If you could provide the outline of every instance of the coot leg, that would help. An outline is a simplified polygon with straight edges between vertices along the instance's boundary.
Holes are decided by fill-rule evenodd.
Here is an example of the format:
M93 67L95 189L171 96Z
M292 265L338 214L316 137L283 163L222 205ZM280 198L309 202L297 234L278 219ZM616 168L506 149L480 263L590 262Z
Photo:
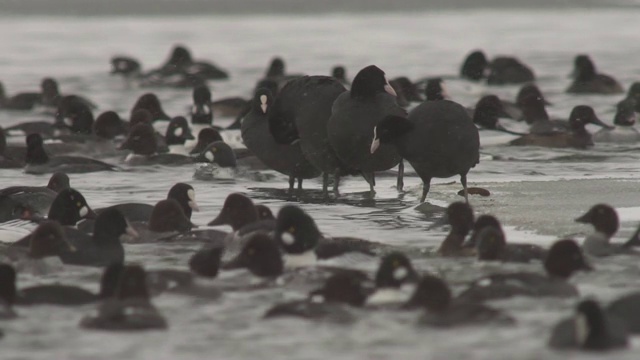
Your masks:
M427 195L430 189L430 184L431 178L426 178L428 179L423 179L423 190L420 202L423 203L425 202Z
M328 192L329 174L325 172L322 174L323 178L323 196L326 198L328 198Z
M294 190L295 178L294 176L290 176L289 179L289 194L292 194Z
M334 175L334 187L333 189L334 195L336 198L340 196L339 190L340 178L340 170L338 169L336 169Z
M404 163L403 159L401 159L398 168L397 188L398 191L403 191L403 187L404 183L403 184L404 168Z
M302 189L303 178L298 178L298 192L302 192L303 188Z
M461 174L461 178L460 179L461 183L463 186L463 191L466 203L469 203L468 197L467 180L467 175L465 174Z
M373 197L375 194L376 193L374 188L375 186L375 174L373 173L362 173L362 175L370 186L370 195Z

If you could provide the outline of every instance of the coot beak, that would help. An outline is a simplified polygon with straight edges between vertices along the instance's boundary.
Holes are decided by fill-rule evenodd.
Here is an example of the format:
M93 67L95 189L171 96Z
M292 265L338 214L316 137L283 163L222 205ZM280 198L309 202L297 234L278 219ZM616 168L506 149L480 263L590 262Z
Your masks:
M128 235L132 238L135 239L139 238L139 234L129 223L125 231L127 235Z
M267 104L261 104L260 106L263 113L264 114L268 113L267 112Z
M397 97L397 94L393 87L388 83L388 80L384 86L384 90L388 93L394 96L395 97Z
M193 211L199 212L200 210L199 206L198 205L195 201L196 200L191 200L193 201L189 201L188 204Z
M374 154L379 147L380 145L380 140L378 139L374 139L371 145L370 149L370 153L373 154Z

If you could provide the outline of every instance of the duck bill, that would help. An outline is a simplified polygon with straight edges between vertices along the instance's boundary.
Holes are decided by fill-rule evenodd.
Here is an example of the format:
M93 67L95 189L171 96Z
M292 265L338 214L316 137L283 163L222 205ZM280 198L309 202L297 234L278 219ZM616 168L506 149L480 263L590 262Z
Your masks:
M516 132L506 129L502 124L498 123L497 123L495 127L495 130L503 132L509 134L521 136L527 135L528 134L517 132Z
M615 127L604 123L599 118L595 117L593 117L589 122L589 123L602 127L606 129L612 129Z
M130 147L129 141L126 141L124 142L116 149L121 150L128 150L132 149Z
M189 131L184 135L184 139L189 140L194 140L195 138L191 132Z
M584 259L581 266L579 269L586 272L590 272L594 270L593 266L588 263Z
M216 218L207 224L209 226L229 225L229 220L227 215L225 211L223 209Z
M129 224L126 229L125 231L128 236L133 239L138 239L140 236L138 232Z
M575 219L574 221L579 223L590 224L592 219L591 213L589 212L588 212L583 215Z

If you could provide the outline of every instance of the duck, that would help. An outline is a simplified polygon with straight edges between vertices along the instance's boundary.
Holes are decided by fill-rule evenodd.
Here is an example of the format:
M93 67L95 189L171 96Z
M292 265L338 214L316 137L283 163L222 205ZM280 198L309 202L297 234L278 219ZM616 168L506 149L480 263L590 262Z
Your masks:
M158 145L155 134L155 131L151 125L143 123L139 123L131 128L126 140L119 146L119 150L130 150L131 152L124 161L127 165L134 166L163 165L178 165L193 164L193 159L189 156L171 153L158 153Z
M475 81L479 81L485 77L486 70L489 64L486 56L482 50L474 50L466 57L461 67L460 72L460 77L468 80Z
M636 252L631 248L638 245L633 237L628 242L621 244L611 244L610 240L617 233L619 226L619 219L616 210L608 204L601 203L593 206L583 215L575 219L576 222L593 225L595 231L586 237L582 245L583 250L591 256L600 257L623 254L633 254Z
M480 143L478 130L464 108L457 103L447 100L424 102L412 110L408 117L390 115L381 120L373 129L373 137L370 148L372 154L377 152L382 144L391 145L397 149L399 155L404 159L408 160L423 182L423 190L419 202L424 202L430 189L430 182L433 177L448 177L459 175L465 199L468 203L467 178L468 171L479 163L479 149Z
M182 234L187 234L194 226L184 213L182 206L175 199L166 199L158 202L154 207L148 222L131 222L135 230L139 233L139 237L134 241L137 243L144 243L162 241L172 241L176 239Z
M302 154L310 164L321 171L323 176L323 196L328 197L329 177L334 177L334 194L338 194L340 177L346 175L357 174L357 169L349 166L340 159L331 143L330 134L332 127L329 120L337 113L331 108L346 91L345 87L338 81L331 77L325 76L306 76L291 80L282 88L268 114L269 129L277 143L288 145L299 143Z
M58 106L60 101L64 98L76 100L83 103L90 108L95 109L97 107L94 102L84 97L77 95L62 95L59 90L59 86L57 81L52 78L44 78L41 82L41 99L40 104L46 108L56 109Z
M487 78L487 83L490 85L500 85L526 83L535 80L535 75L531 68L524 64L517 58L505 56L494 57L488 65L489 72Z
M189 153L191 155L196 155L200 154L212 143L218 141L224 141L219 131L213 128L204 128L198 132L196 145L193 147Z
M504 127L498 118L511 118L511 114L507 112L504 106L504 102L495 95L486 95L479 99L473 111L473 121L480 129L487 130L493 130L509 134L522 136L526 134L512 131Z
M90 158L75 156L49 156L44 148L42 136L34 133L27 136L26 139L27 148L25 173L34 174L42 174L58 172L64 172L68 174L87 173L105 171L112 171L117 170L116 166L97 160Z
M194 104L191 111L191 118L192 124L203 124L211 126L214 118L217 117L236 117L243 113L247 108L249 101L240 97L232 97L220 99L213 102L211 92L206 85L201 85L193 89L193 93L192 95Z
M97 311L81 319L79 326L82 328L115 331L128 331L161 330L168 328L166 320L153 305L150 300L146 282L146 272L140 265L126 265L121 273L114 296L104 301L98 306Z
M67 252L63 252L60 257L63 263L68 264L85 266L104 267L115 262L124 262L125 256L125 252L121 241L134 242L139 236L137 232L129 223L120 211L115 208L111 208L103 211L96 217L92 235L89 235L80 230L69 228L65 228L65 236L67 240L73 247L75 251Z
M165 120L167 121L171 120L171 117L165 113L159 100L157 96L153 93L145 93L139 97L130 112L130 118L133 118L135 111L140 110L144 110L148 111L151 115L151 121ZM135 124L132 122L131 127Z
M82 135L78 138L82 141L86 139L85 135L92 135L94 120L93 111L82 100L72 96L67 96L60 98L55 116L56 123L59 124L59 128L68 130L73 135Z
M222 208L217 216L206 225L211 226L217 226L226 225L231 226L232 231L224 236L225 252L225 257L230 258L241 251L249 236L256 232L263 232L270 233L274 231L275 227L275 222L270 211L260 211L249 197L240 193L231 193L226 198Z
M109 141L114 139L117 137L125 135L128 131L128 124L120 118L120 116L114 111L105 111L97 116L93 125L92 133L98 138L102 140Z
M106 207L94 209L94 213L98 215L105 211L112 209L118 210L129 222L135 222L148 223L155 206L143 203L121 203ZM194 188L190 185L185 183L176 183L168 191L166 199L174 199L180 204L186 217L191 220L193 211L201 211L196 201L196 196ZM95 222L94 220L85 220L77 224L78 229L86 233L92 233Z
M530 133L512 141L508 144L518 146L535 146L559 148L568 148L585 149L594 145L592 135L584 128L588 124L594 124L610 130L612 127L602 122L597 116L591 106L581 105L574 107L570 115L569 122L569 128L565 130L549 121L545 124L541 123L534 124L531 129ZM544 129L540 128L536 128L536 124L546 127L547 124L551 126Z
M27 272L36 275L43 275L63 269L63 264L61 260L60 255L65 252L73 251L74 249L66 240L61 225L55 221L43 221L28 237L29 246L25 247L15 245L5 248L0 255L6 259L2 262L10 262L19 272Z
M368 258L373 256L384 247L381 245L361 239L349 237L326 237L321 233L312 217L296 205L286 205L279 210L276 219L274 234L274 238L280 245L284 253L285 268L298 268L316 265L320 261L337 258L347 254L358 255Z
M424 309L424 313L418 318L418 325L439 328L450 328L462 326L476 326L489 324L504 325L511 325L516 322L512 317L504 312L485 305L481 303L462 301L453 297L452 293L448 285L444 280L432 275L424 275L417 283L417 287L409 300L404 304L403 308L408 310L415 309Z
M385 306L393 304L401 304L407 301L415 290L418 281L420 277L405 254L395 251L384 255L381 259L375 277L375 290L367 296L366 303L367 307L373 307Z
M615 94L624 92L622 85L615 79L608 75L602 74L597 72L595 65L592 60L588 55L582 54L576 56L574 60L574 69L572 75L574 79L573 83L567 88L566 92L576 94Z
M14 303L18 306L51 305L74 306L80 306L94 303L112 296L116 287L119 273L115 272L112 266L105 268L100 283L100 289L98 293L94 293L81 287L71 285L55 283L51 284L43 284L22 288L16 290L15 274L15 270L11 265L5 264L0 264L0 273L14 274L12 282L3 283L3 286L11 286L15 292Z
M190 51L184 45L178 44L173 47L169 59L157 70L152 71L151 73L158 73L164 76L169 76L178 73L182 73L207 80L222 80L230 78L227 72L217 66L207 62L201 61L194 61Z
M611 129L607 128L604 128L593 134L593 141L596 143L613 143L617 144L630 143L635 143L640 141L640 132L633 126L636 122L636 101L633 99L627 99L618 103L615 117L613 123L615 127Z
M311 291L305 299L291 301L274 305L265 312L264 319L287 318L291 317L309 320L320 320L338 323L353 323L356 319L356 315L350 310L354 308L360 308L365 305L367 294L359 278L348 273L337 273L328 278L323 286L318 289Z
M303 74L292 74L286 72L286 66L285 62L283 58L279 56L274 56L271 60L268 67L262 80L271 80L276 82L278 86L278 90L282 89L288 81L304 76Z
M283 274L284 270L284 264L278 243L268 234L263 232L253 232L247 236L247 239L239 254L222 265L222 269L226 270L243 269L247 270L256 277L268 280L274 280ZM201 254L204 252L197 252Z
M41 94L36 92L19 93L12 96L7 96L4 86L0 81L0 109L5 110L31 110L40 102L41 98Z
M110 59L111 67L110 75L122 75L125 79L134 78L139 78L142 74L142 67L139 61L134 58L127 56L115 56Z
M175 153L186 153L184 146L187 141L195 139L193 135L186 119L186 118L179 116L172 118L166 130L165 139L166 144L170 147L170 152Z
M56 196L49 208L46 220L54 221L63 226L74 226L80 221L84 219L96 219L96 214L89 206L83 195L78 191L72 188L68 188L60 191ZM23 211L21 219L27 221L21 221L21 227L27 229L34 229L37 225L45 220L42 216L29 208L25 209L21 207ZM14 245L28 247L30 242L30 234L14 242Z
M396 98L397 104L403 107L408 107L412 103L420 102L424 101L416 85L410 79L405 76L401 76L393 79L388 82L392 87L396 93Z
M196 169L192 178L199 180L210 180L220 178L232 178L237 176L237 169L238 163L233 150L228 144L222 141L219 141L212 143L200 154L194 157L194 162L196 162Z
M25 217L20 213L16 213L16 209L28 209L30 212L43 215L49 212L51 205L60 191L70 188L70 181L68 175L62 172L54 172L50 178L46 186L12 186L0 190L0 222L4 222Z
M471 230L474 224L474 214L470 204L463 202L453 202L447 208L446 217L451 227L450 232L437 250L438 254L444 257L456 257L473 256L474 254L473 250L468 248L463 247L464 240Z
M522 263L528 263L535 260L544 261L547 255L547 250L538 245L523 243L507 243L506 238L499 221L493 215L481 215L475 222L469 244L476 248L477 258L481 261L496 261Z
M337 157L347 168L359 171L365 179L369 185L371 195L375 194L375 172L384 171L399 165L397 189L402 191L404 166L396 148L390 144L384 144L374 153L370 151L370 143L367 139L381 120L390 115L401 116L406 116L407 112L397 104L395 91L386 79L384 71L373 64L360 70L353 80L350 91L343 92L335 101L332 108L332 114L327 125L328 139Z
M579 245L573 239L563 239L555 242L551 247L544 262L544 266L547 276L541 274L528 272L509 273L489 275L476 280L458 296L462 300L474 302L509 298L515 296L544 297L573 297L579 295L576 287L567 282L571 275L577 271L589 271L593 269L586 260Z
M622 320L608 314L602 308L598 302L592 299L586 299L579 302L576 306L575 315L569 318L562 320L553 327L548 343L549 348L566 350L573 349L585 351L592 351L600 353L604 351L629 347L628 332L625 324Z
M269 131L270 125L269 118L272 111L275 99L273 94L269 89L261 88L257 90L251 105L251 109L244 118L241 125L241 136L246 147L261 161L268 167L289 177L289 191L293 192L296 180L298 181L298 189L301 190L303 180L319 177L321 170L315 167L304 155L299 141L286 144L279 143Z
M346 75L346 70L345 66L341 65L335 65L331 70L331 76L340 82L346 87L350 85L351 84Z
M444 86L444 80L439 77L435 78L429 78L426 83L425 90L425 97L426 101L435 101L448 99L449 97L446 90Z

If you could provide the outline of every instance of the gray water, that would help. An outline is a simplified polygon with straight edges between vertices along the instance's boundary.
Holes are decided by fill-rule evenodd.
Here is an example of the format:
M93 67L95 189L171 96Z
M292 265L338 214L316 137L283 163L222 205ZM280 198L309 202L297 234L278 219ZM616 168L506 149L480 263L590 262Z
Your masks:
M363 66L375 63L391 77L406 75L413 79L437 75L454 77L463 58L471 49L482 48L490 55L515 54L535 69L539 86L553 104L549 115L566 118L574 105L591 104L602 119L611 122L619 96L570 96L564 93L575 53L590 53L601 71L614 75L626 86L639 79L638 8L613 6L603 9L568 8L527 11L519 9L417 11L391 14L350 12L318 15L132 16L51 17L42 9L33 16L9 16L33 11L0 12L0 76L9 94L36 89L42 77L55 76L63 92L87 95L103 110L114 110L125 116L143 89L127 87L120 79L108 76L109 58L117 53L136 56L147 70L163 62L174 43L188 44L196 59L208 59L231 71L230 81L211 83L214 98L248 94L273 55L285 57L289 71L326 75L334 64L345 64L351 77ZM254 293L227 293L216 301L164 294L153 300L169 321L169 331L137 334L108 333L79 330L77 323L92 307L75 308L43 307L18 309L22 319L0 324L6 333L0 353L1 359L145 359L199 358L230 359L283 358L290 359L559 359L567 356L545 348L550 328L559 318L569 315L576 301L517 299L496 303L517 318L517 326L502 328L485 327L445 330L417 329L415 315L381 311L362 314L361 320L349 326L293 320L261 321L260 316L275 302L304 295L291 290L278 288ZM505 147L510 137L481 133L482 161L469 175L470 186L481 186L493 192L489 198L470 198L477 214L494 213L503 221L510 241L546 244L566 235L580 240L591 229L572 221L596 202L608 202L618 208L623 222L617 240L625 240L640 222L639 146L597 146L587 151ZM310 213L326 234L355 236L388 244L434 249L444 237L447 229L431 227L448 203L459 200L457 179L435 179L428 201L435 206L417 205L421 185L413 175L406 180L407 193L397 194L392 177L379 179L374 201L362 194L369 188L361 178L347 178L342 185L343 198L327 205L316 200L320 182L308 181L309 194L297 203ZM193 222L203 226L217 214L227 193L241 191L276 210L286 203L286 178L274 173L274 179L260 183L243 177L221 181L193 181L193 165L174 168L139 168L132 172L100 173L71 176L72 186L81 191L93 208L129 201L153 203L163 198L173 182L188 182L194 186L202 212L194 213ZM577 275L573 280L584 294L605 301L640 287L638 261L630 256L595 261L598 272ZM415 256L418 270L438 273L457 286L484 273L517 269L540 271L539 264L503 267L468 261ZM126 245L127 260L144 264L148 268L186 268L186 261L200 244ZM20 274L20 285L60 281L96 289L99 270L71 267L62 272L39 277ZM514 99L518 87L493 88L453 79L446 84L453 100L471 106L482 94L491 93ZM162 89L156 91L169 115L185 115L190 101L189 90ZM1 170L0 187L18 184L43 185L47 177L27 175L18 170ZM23 121L48 119L47 114L0 112L0 125L5 126ZM637 359L639 341L635 338L631 350L606 354L611 359ZM370 261L350 265L373 272L378 263ZM225 138L239 147L239 133L227 133ZM232 119L215 119L217 125L229 124ZM27 7L14 2L3 0L0 4ZM233 281L233 274L222 274L224 279ZM606 3L633 5L632 1ZM588 358L573 353L571 358Z

